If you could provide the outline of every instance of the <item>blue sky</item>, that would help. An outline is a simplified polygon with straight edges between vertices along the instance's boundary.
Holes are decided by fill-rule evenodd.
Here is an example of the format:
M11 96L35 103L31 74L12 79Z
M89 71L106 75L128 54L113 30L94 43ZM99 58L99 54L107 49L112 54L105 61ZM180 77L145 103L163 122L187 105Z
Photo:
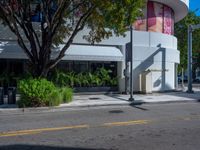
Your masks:
M200 15L200 0L190 0L190 10L194 11L194 9L195 11L198 7L199 9L196 13L199 17Z

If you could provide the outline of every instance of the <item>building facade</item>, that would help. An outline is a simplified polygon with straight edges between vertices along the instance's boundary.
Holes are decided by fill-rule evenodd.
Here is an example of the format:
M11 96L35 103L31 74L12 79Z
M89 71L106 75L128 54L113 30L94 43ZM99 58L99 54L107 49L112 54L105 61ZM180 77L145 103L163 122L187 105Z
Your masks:
M177 40L174 36L174 24L182 19L187 15L189 7L189 0L147 0L146 5L143 11L144 15L135 22L133 24L132 46L130 41L130 32L126 32L126 37L119 37L113 36L108 39L104 39L99 43L91 45L82 38L89 30L85 29L76 36L73 43L67 51L65 56L60 64L62 68L66 68L70 70L85 71L94 69L98 67L106 67L113 70L114 75L118 76L118 88L120 92L129 92L130 74L130 57L132 54L133 62L133 90L137 92L166 91L175 89L177 85L176 75L177 77L177 66L180 60L179 57L180 53L177 49ZM27 61L25 56L13 37L12 33L8 33L7 28L1 28L0 35L1 42L0 43L0 64L1 68L9 65L9 71L14 71L21 72L19 68L15 71L16 67L11 67L17 64L17 68L24 67L23 61ZM60 49L62 46L61 44L55 51L53 55L56 55L56 51ZM131 54L131 46L133 50Z

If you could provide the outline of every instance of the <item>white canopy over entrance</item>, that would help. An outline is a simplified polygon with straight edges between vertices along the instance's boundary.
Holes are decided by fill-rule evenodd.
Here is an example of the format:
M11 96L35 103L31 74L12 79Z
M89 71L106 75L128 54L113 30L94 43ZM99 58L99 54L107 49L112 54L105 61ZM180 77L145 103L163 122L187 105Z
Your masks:
M123 55L119 49L115 47L111 46L99 46L81 45L71 45L67 51L65 52L66 56L64 56L63 60L73 60L90 61L123 61Z
M113 46L101 46L81 45L71 45L65 54L66 54L63 59L64 60L72 60L91 61L123 61L124 56L123 55L119 49ZM5 42L0 42L0 58L3 59L27 59L26 55L24 53L21 49L16 42L7 42L3 41ZM57 54L64 45L60 45L60 46L56 48L52 55L52 58Z

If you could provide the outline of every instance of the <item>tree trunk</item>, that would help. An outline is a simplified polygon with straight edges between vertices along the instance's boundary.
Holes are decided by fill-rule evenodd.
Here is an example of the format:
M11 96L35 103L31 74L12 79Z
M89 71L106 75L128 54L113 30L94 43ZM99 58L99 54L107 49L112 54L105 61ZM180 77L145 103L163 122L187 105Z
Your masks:
M32 65L30 69L32 70L30 70L32 75L33 75L34 78L46 78L50 69L51 68L46 67L48 66L44 66L41 64L33 64L33 67Z
M45 54L39 58L40 59L34 62L31 62L32 66L31 64L31 74L34 76L32 77L39 78L46 78L50 69L51 68L47 65L49 64L51 60L50 61L50 57L49 50L45 56Z

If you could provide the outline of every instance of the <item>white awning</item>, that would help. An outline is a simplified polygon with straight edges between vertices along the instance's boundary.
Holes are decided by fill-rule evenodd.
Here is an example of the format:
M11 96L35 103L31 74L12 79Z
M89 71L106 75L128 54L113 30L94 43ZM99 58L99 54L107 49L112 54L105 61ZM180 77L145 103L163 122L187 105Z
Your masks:
M71 45L66 52L64 58L61 60L72 60L91 61L123 61L124 59L123 55L119 49L115 47L111 46L100 46L80 45ZM18 45L16 42L0 42L0 58L9 59L27 59L27 57L22 50ZM54 58L59 52L64 45L60 45L60 46L56 48L52 54L52 58Z
M93 61L123 61L123 55L119 49L115 47L107 46L98 46L80 45L71 45L68 50L67 50L65 54L66 54L63 59L64 60L76 60Z
M16 42L13 42L4 41L0 42L0 59L27 59L27 56L26 55Z

